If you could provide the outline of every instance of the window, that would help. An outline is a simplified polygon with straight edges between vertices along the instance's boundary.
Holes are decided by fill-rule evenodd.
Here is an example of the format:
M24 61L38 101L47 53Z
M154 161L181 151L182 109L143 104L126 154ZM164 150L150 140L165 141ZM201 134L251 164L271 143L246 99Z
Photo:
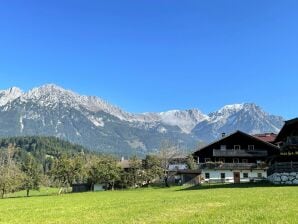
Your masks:
M254 150L254 145L248 145L248 150Z
M221 179L225 179L225 173L221 173Z
M239 145L234 145L234 150L240 150L241 148L241 146Z
M262 178L262 173L258 173L257 176L258 178Z
M243 178L248 178L248 173L243 173Z
M210 174L209 173L205 173L205 179L209 179L210 178Z
M242 163L248 163L248 159L242 159Z
M205 158L205 163L210 162L211 162L211 159L209 158Z
M233 158L233 163L239 163L239 159L237 158Z
M221 150L225 151L226 149L226 145L222 145L220 146L220 150Z

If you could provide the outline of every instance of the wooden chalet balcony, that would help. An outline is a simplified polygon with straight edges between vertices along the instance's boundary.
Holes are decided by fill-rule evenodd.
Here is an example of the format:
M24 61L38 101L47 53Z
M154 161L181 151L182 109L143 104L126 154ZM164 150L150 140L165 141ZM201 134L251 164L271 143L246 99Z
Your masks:
M247 150L239 149L241 150L230 149L222 150L218 149L214 149L213 152L213 156L216 157L264 157L268 156L268 152L265 150L256 150L258 149L252 150Z
M238 169L242 170L245 169L265 169L268 167L266 163L258 163L260 164L254 163L231 163L213 162L209 162L205 163L199 164L199 169L231 169L229 170Z

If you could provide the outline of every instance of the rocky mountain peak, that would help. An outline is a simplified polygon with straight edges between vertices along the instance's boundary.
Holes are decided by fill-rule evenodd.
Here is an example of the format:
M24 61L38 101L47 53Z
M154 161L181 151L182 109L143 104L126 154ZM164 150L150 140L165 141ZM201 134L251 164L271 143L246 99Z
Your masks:
M188 110L171 110L166 112L162 112L158 115L160 115L160 120L164 123L171 125L174 125L180 127L182 131L186 133L190 133L195 126L200 122L209 118L208 116L204 114L200 111L196 109L190 109Z
M9 88L10 89L0 91L0 106L3 106L10 102L11 102L16 99L20 97L23 93L22 90L17 87L13 87Z

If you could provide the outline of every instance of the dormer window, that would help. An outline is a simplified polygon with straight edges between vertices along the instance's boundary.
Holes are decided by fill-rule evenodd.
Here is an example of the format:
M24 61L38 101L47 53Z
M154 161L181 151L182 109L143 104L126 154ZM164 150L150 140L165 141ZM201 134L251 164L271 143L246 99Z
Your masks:
M248 150L254 150L254 145L248 145Z
M241 146L239 145L234 145L234 150L240 150L241 148Z

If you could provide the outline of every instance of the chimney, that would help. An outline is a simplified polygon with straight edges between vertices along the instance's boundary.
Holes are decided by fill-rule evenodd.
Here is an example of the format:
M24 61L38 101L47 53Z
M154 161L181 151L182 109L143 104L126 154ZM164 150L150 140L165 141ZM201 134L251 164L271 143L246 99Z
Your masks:
M224 131L221 135L223 139L226 135L226 134Z

